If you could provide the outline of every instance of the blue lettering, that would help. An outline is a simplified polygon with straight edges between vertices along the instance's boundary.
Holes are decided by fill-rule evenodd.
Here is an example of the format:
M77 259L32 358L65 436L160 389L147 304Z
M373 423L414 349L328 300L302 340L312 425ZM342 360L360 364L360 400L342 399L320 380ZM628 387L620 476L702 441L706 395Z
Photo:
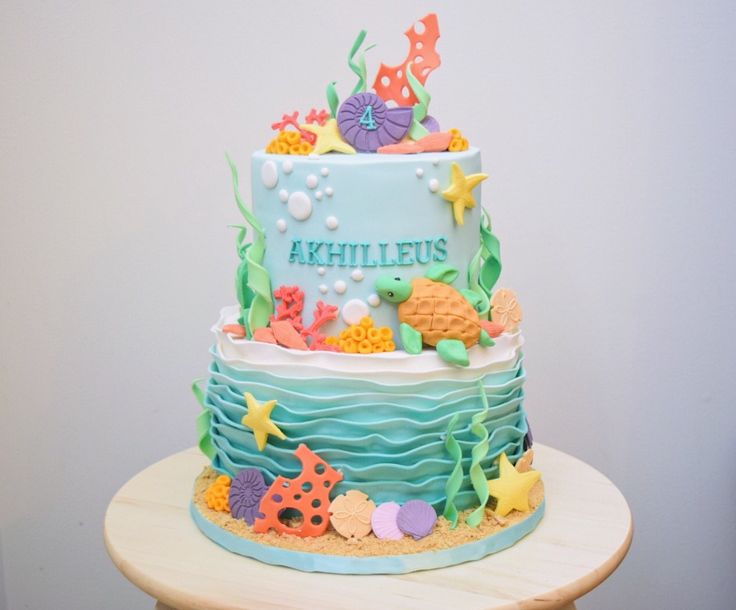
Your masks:
M435 251L433 255L433 260L437 262L444 262L447 258L447 249L446 251L447 238L443 237L440 237L434 240L434 247Z
M297 262L297 261L301 264L305 263L304 253L302 247L301 239L292 239L292 243L289 258L289 263Z

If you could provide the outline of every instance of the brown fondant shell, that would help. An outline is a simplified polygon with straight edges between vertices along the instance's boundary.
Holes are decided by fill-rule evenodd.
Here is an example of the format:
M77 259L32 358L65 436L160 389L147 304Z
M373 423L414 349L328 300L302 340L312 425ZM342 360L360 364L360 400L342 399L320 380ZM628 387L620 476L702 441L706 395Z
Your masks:
M424 278L417 278L412 281L412 295L398 306L398 316L400 321L409 325L421 333L423 342L434 347L441 339L456 339L462 341L467 349L479 341L481 328L478 314L468 301L452 286Z

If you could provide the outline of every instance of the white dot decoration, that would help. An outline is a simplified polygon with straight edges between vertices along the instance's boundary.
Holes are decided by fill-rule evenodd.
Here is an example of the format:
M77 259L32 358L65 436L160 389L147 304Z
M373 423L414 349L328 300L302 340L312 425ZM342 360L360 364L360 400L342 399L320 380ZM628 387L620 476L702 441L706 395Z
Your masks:
M310 217L312 210L312 204L308 195L301 191L297 191L290 194L288 198L287 208L292 217L298 220L305 220Z
M416 174L417 178L422 178L424 174L424 170L421 168L417 168L416 170Z
M432 160L432 164L435 166L438 166L440 162L440 160L439 158L435 158Z
M306 185L309 189L313 189L317 187L319 180L317 176L313 174L309 174L306 179Z
M315 197L316 199L321 201L323 197L323 192L318 190L318 191L315 192Z
M328 286L324 284L320 284L318 288L321 293L323 294L327 294L328 290Z
M326 269L323 267L319 267L317 270L317 271L320 276L324 276L326 272Z
M432 192L437 192L439 189L439 183L437 179L431 179L429 182L429 190Z
M342 280L339 280L334 283L334 289L336 293L340 294L344 294L347 290L347 286L346 282Z
M322 169L321 167L321 172L320 172L323 177L327 177L329 174L329 168L325 167L323 167Z
M318 159L319 157L320 156L316 153L313 152L308 154L308 158L313 159Z
M354 281L359 282L363 280L364 278L364 274L362 270L363 269L358 268L354 270L353 270L351 274L351 277Z
M334 191L332 187L327 187L324 192L328 197L332 197L334 193Z
M282 170L286 175L290 174L293 170L293 161L288 159L282 162Z
M367 304L363 301L359 299L352 299L344 304L341 310L341 314L344 321L349 325L359 324L362 318L366 317L370 313Z
M325 224L328 229L333 230L337 229L339 222L336 216L328 216L325 221Z
M287 226L286 221L282 218L281 218L276 221L276 226L279 232L283 233L287 231Z
M279 198L282 203L286 203L288 201L289 195L288 191L285 189L281 189L279 192Z
M278 172L276 164L270 160L264 163L261 168L261 178L262 182L266 188L271 189L277 185L278 181Z
M381 301L379 296L378 295L374 293L375 294L370 294L367 299L368 304L373 307L377 307L379 305Z

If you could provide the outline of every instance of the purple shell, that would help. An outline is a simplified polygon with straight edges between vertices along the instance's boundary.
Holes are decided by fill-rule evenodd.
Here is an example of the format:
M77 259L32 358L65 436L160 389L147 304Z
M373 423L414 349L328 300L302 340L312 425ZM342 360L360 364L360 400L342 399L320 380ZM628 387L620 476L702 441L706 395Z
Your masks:
M435 118L430 115L428 115L421 121L421 125L425 127L430 133L440 132L441 131L439 122Z
M260 515L259 508L261 500L268 490L268 486L265 482L262 474L257 468L247 468L240 471L232 481L230 489L229 502L231 510L231 515L235 518L244 519L248 525L253 525L256 518Z
M379 147L397 143L401 141L408 131L413 119L413 109L409 107L399 107L389 109L381 98L373 93L364 92L352 96L346 99L338 110L337 120L340 131L345 140L361 152L375 152ZM371 109L369 118L366 114L369 105Z
M430 534L437 519L436 513L433 507L428 503L422 500L411 500L402 506L397 515L397 524L400 530L418 540Z

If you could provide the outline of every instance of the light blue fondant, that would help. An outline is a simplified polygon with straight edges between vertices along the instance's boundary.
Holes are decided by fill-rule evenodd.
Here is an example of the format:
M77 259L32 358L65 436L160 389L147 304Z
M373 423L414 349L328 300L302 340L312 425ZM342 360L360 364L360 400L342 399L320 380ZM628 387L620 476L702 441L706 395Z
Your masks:
M442 196L441 191L449 187L452 163L457 162L466 174L481 172L480 151L472 148L458 153L424 153L415 155L331 154L316 156L278 155L256 152L252 158L252 200L254 212L262 222L266 235L265 267L269 270L273 289L283 285L299 285L305 292L305 321L309 323L317 300L340 306L352 299L366 300L375 290L375 280L383 273L396 273L408 279L423 275L428 266L437 261L465 270L480 246L481 205L465 210L464 225L455 224L451 206ZM282 190L305 193L311 199L312 213L302 221L292 217L280 194ZM378 326L392 326L398 339L398 322L395 305L383 304L369 310ZM279 175L278 188L267 188L260 179L262 166L267 161L275 161ZM332 335L345 326L340 320L326 326L325 330ZM357 267L363 269L364 279L357 283L349 274ZM334 285L339 279L347 283L345 294L335 293ZM328 216L335 216L340 222L333 231L325 225ZM315 188L307 187L307 178L310 174L319 180ZM278 219L286 220L286 232L278 231ZM468 288L464 277L456 282L457 288ZM438 190L434 192L428 187L433 179L438 181ZM479 185L474 191L476 201L482 201ZM283 172L283 162L292 164L291 172ZM329 289L325 295L318 290L323 283ZM318 275L317 267L325 267L324 276ZM334 255L328 256L328 244L332 244ZM322 176L322 168L327 168L328 176Z
M205 536L229 551L270 564L283 566L303 571L343 574L398 574L445 567L479 559L508 548L534 530L541 520L545 511L545 500L524 520L505 528L495 534L477 541L446 549L402 555L371 557L340 556L301 552L265 545L238 536L216 525L203 516L195 504L191 503L190 512L194 521Z

